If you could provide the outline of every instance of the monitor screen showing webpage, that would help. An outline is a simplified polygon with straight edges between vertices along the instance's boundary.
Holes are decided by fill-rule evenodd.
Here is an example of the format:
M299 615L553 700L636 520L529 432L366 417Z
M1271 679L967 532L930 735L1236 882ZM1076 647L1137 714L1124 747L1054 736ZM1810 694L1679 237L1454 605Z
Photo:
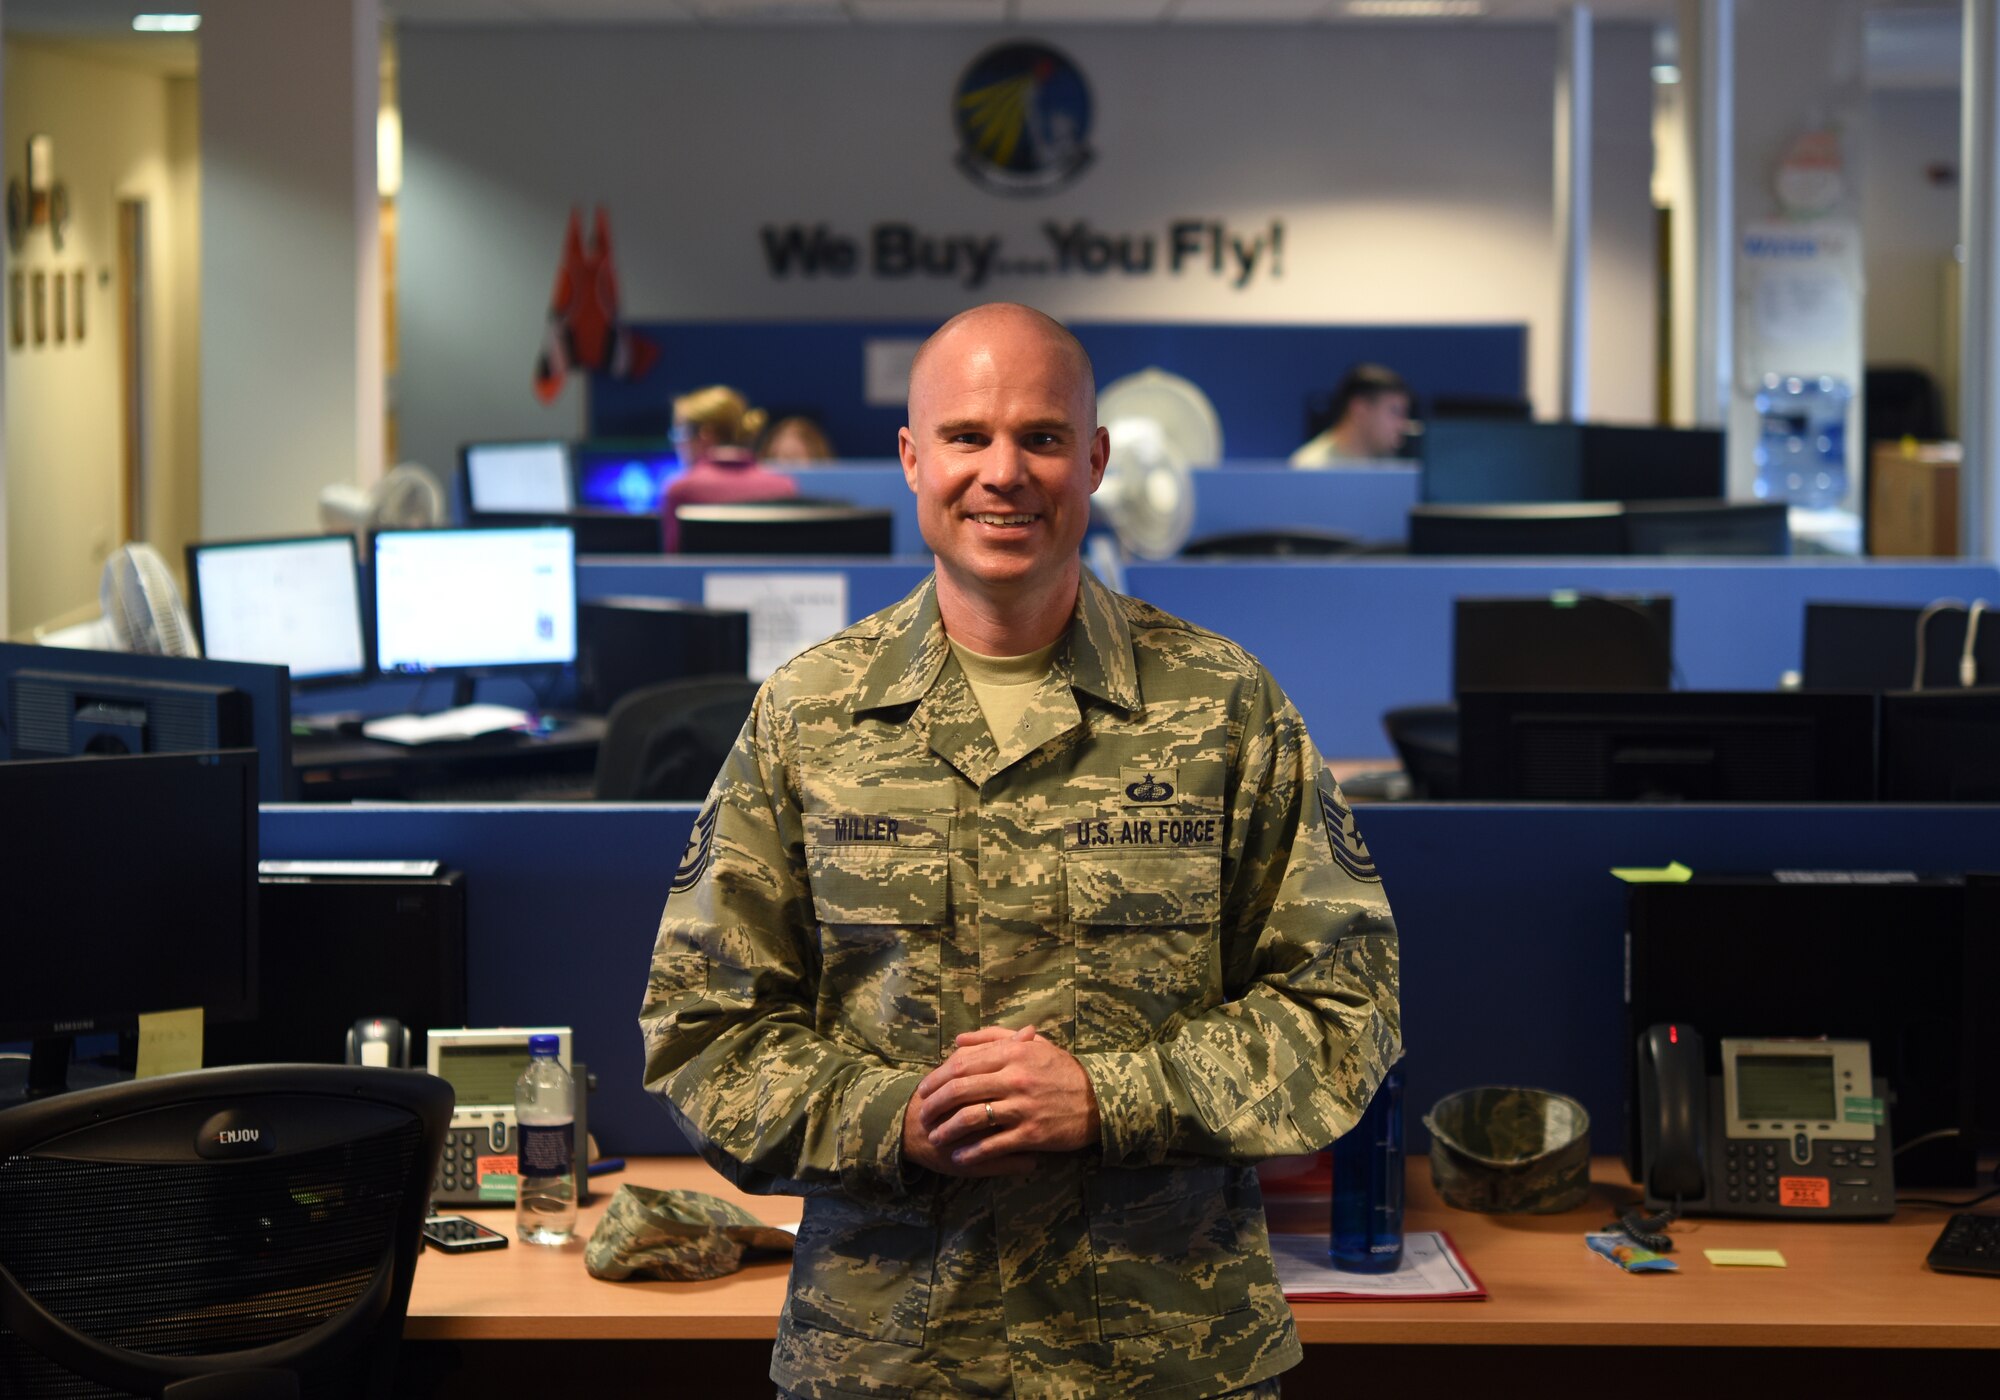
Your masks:
M190 580L204 656L215 659L286 665L294 681L360 676L367 668L355 543L350 535L305 538L196 545L190 548Z
M407 674L569 664L576 657L576 606L573 533L567 526L390 532L375 535L376 655L380 672Z
M565 514L574 506L567 444L552 442L470 444L464 450L468 506L475 514Z

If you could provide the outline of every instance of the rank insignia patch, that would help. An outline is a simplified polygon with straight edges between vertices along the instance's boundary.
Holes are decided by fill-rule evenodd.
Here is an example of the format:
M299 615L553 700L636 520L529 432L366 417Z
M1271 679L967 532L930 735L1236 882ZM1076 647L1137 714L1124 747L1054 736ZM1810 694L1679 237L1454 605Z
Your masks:
M1351 810L1339 803L1328 790L1320 788L1319 799L1332 855L1347 873L1356 880L1379 883L1380 878L1370 854L1360 836Z
M699 815L693 827L689 849L670 888L670 894L682 893L697 884L712 861L714 835L718 812L718 799L712 799Z

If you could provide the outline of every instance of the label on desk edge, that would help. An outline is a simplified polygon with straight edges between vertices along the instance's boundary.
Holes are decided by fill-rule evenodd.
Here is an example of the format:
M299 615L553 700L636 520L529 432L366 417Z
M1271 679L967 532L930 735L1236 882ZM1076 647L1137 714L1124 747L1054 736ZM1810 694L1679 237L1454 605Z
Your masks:
M433 878L442 866L439 860L291 860L269 859L258 861L258 875L270 877L299 877L324 876L378 878Z

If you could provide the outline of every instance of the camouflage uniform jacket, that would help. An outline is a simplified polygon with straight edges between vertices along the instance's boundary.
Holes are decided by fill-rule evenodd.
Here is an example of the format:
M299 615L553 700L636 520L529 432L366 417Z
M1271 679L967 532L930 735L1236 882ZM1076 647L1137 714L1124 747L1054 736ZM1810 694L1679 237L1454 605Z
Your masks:
M1255 660L1227 640L1111 592L1085 574L1072 626L1017 733L997 742L944 638L932 584L795 658L768 681L700 816L663 916L642 1014L649 1088L664 1095L705 1156L744 1190L807 1195L771 1377L800 1395L1214 1396L1284 1371L1302 1355L1270 1258L1254 1160L1321 1148L1353 1123L1400 1044L1395 934L1379 878L1298 714ZM941 1177L901 1161L905 1103L961 1032L1032 1024L1080 1059L1102 1113L1099 1149L1047 1158L1032 1176L984 1181Z

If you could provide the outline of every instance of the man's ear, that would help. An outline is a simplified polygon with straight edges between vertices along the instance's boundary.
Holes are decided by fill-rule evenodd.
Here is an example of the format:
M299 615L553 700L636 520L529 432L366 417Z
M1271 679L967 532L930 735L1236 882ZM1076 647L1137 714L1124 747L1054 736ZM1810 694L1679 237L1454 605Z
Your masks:
M1095 492L1101 484L1109 459L1110 447L1107 428L1100 426L1095 431L1090 454L1091 476L1091 492Z
M908 425L899 429L898 438L898 453L908 488L914 493L917 491L917 469L916 446L912 432Z

